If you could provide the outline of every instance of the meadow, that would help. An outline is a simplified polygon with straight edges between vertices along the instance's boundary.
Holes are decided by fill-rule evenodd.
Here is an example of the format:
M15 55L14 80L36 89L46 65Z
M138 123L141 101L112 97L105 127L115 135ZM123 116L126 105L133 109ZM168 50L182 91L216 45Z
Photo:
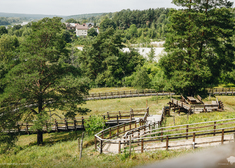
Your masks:
M83 146L84 147L82 160L79 160L78 146L78 142L77 138L80 138L82 131L72 132L47 133L43 135L44 137L44 143L41 147L36 145L36 134L24 135L19 136L16 146L10 151L4 154L0 154L0 163L1 167L27 167L100 167L133 167L138 165L142 165L175 157L189 153L195 152L202 149L191 150L193 149L168 150L170 151L160 150L152 152L138 153L134 153L130 156L126 153L111 155L99 154L99 152L95 151L94 144L94 136L92 135L85 134ZM146 107L146 101L147 99L147 104L150 108L150 114L158 114L164 105L165 107L171 98L167 96L161 97L152 96L154 97L142 97L117 99L101 100L88 101L84 106L92 110L92 111L86 115L95 115L99 114L101 115L109 111L127 110ZM173 125L173 114L175 118L176 125L202 122L231 118L235 118L235 96L217 96L218 100L222 100L225 106L225 111L221 112L214 112L189 115L189 120L187 120L187 115L182 112L179 116L171 111L171 116L167 117L165 123L166 126ZM208 102L217 99L214 97L204 99L204 102Z

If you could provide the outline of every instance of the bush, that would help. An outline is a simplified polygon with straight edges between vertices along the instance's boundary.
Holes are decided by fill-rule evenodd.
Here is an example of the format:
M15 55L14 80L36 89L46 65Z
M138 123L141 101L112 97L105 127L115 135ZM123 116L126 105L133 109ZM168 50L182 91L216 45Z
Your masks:
M105 121L101 116L93 115L95 116L91 116L89 120L86 121L84 125L85 125L85 128L87 132L89 135L94 134L100 130L105 126Z

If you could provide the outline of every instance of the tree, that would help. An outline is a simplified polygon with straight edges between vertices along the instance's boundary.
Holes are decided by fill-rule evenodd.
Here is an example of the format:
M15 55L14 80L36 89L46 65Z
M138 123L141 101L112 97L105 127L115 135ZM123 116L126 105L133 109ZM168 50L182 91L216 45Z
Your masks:
M97 31L95 30L97 29L92 28L88 30L88 36L90 36L94 37L98 35Z
M0 39L0 80L4 79L5 75L7 74L9 70L17 64L18 60L17 61L18 53L19 42L16 36L11 36L7 34L3 34ZM0 82L0 94L2 93L5 87L4 83L2 82Z
M134 78L132 82L132 86L133 86L139 89L143 89L150 88L151 84L150 86L151 80L148 75L147 70L143 67L138 66L137 69L137 70L134 74Z
M65 29L65 25L61 21L62 18L54 17L53 19L45 18L37 22L32 22L32 32L21 45L19 59L20 63L10 70L4 79L6 86L3 93L0 98L0 103L1 107L0 114L0 132L6 136L1 130L15 128L18 121L29 122L35 122L35 128L37 132L37 144L43 144L43 134L42 129L46 122L48 116L46 108L56 109L65 111L65 117L69 117L73 118L78 113L83 113L87 111L87 109L78 108L77 105L85 103L82 96L88 94L88 79L82 77L80 70L69 64L69 52L66 48L66 43L63 37L62 30Z
M79 24L81 23L73 18L69 18L71 19L68 19L64 22L69 23L79 23Z
M103 30L103 32L107 30L109 28L117 29L116 28L116 23L115 25L114 21L110 20L112 19L106 18L100 23L100 31L102 32Z
M231 39L234 27L233 16L229 7L231 7L232 3L228 1L215 1L209 0L205 1L191 0L173 0L175 5L185 7L181 10L171 10L170 15L170 24L168 24L168 32L165 44L165 50L168 54L160 60L160 64L164 71L169 81L171 81L173 90L186 95L193 95L205 92L205 88L211 86L211 84L218 85L218 80L222 71L230 71L233 66L232 63L234 59L234 48L232 45Z
M113 28L108 28L105 32L101 32L92 42L91 45L85 45L82 53L79 57L80 66L84 74L88 77L95 83L100 85L104 85L111 86L114 84L121 84L121 79L126 76L131 75L135 69L136 65L143 64L144 59L136 51L132 50L128 53L124 53L120 50L124 47L122 43L122 35L119 31L115 31Z
M0 26L0 36L4 34L7 34L8 32L5 26Z

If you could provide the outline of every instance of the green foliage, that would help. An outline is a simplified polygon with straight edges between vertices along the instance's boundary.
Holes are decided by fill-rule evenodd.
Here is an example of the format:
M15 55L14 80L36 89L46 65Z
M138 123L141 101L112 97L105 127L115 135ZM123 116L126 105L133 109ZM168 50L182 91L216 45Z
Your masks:
M192 1L193 3L175 0L173 1L176 5L185 7L185 10L171 10L170 15L170 24L168 24L168 32L165 44L165 50L168 54L160 60L160 64L164 72L168 79L168 83L171 83L172 87L177 93L181 93L185 95L192 95L204 92L206 87L210 87L211 84L218 84L219 78L222 71L230 71L233 66L232 63L234 59L234 48L232 45L231 38L233 34L234 25L233 16L230 9L225 8L231 6L230 2L225 3L221 1L219 3L212 1L208 1L201 3L197 1Z
M134 75L134 78L132 82L132 86L136 87L134 88L143 89L150 88L150 84L151 80L148 75L147 72L147 70L143 67L144 68L138 67L136 72L132 75Z
M3 93L0 98L0 104L2 108L0 110L0 128L4 128L4 126L10 123L13 128L17 121L24 120L25 122L35 120L40 120L37 127L38 135L38 143L42 143L42 139L41 125L42 121L46 119L46 115L45 108L57 109L65 111L71 116L80 113L84 113L76 105L85 103L82 97L87 94L89 89L88 83L88 79L81 76L81 71L70 64L70 56L63 35L64 24L60 22L61 18L55 17L53 19L45 18L37 22L32 22L32 32L20 46L20 52L17 59L19 63L9 70L9 72L4 76L3 83L6 86Z
M4 34L7 34L8 32L8 31L5 26L0 26L0 36Z
M85 125L86 133L87 131L89 135L93 135L104 128L105 126L105 121L102 116L100 116L94 115L90 117L89 120L86 121L84 125Z
M90 36L94 37L98 35L97 31L93 28L92 28L88 30L88 36Z
M100 31L103 32L105 31L109 28L113 28L115 30L116 29L116 25L113 20L109 19L110 18L105 18L100 24Z
M79 24L81 23L73 18L69 18L71 19L68 19L64 22L69 23L79 23Z
M120 31L116 31L112 28L108 28L105 32L101 32L92 42L91 46L87 45L85 46L82 53L79 57L80 66L86 76L90 78L95 84L105 86L103 85L110 86L117 85L121 85L123 78L130 75L134 72L137 65L142 65L144 60L136 51L132 49L129 53L124 53L120 50L124 47L122 44L122 35Z

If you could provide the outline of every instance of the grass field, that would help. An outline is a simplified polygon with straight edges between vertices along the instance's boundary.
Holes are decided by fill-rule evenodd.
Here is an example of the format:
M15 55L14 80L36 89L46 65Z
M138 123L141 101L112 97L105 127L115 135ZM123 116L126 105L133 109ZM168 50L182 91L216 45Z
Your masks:
M134 152L130 158L127 153L114 155L101 155L96 151L94 149L94 136L85 134L83 156L82 160L79 160L77 138L81 136L81 131L76 132L64 133L63 132L59 133L44 134L44 145L40 146L36 146L36 135L21 135L14 148L6 154L0 154L0 167L74 167L103 167L101 168L110 167L132 167L166 159L189 153L194 152L192 149L172 150L168 151L161 150L152 152L146 152L142 154L135 153ZM170 99L167 96L163 97L158 97L158 100L155 95L154 97L146 97L132 98L116 99L89 101L83 106L93 110L87 115L103 114L109 111L127 110L139 108L146 108L146 99L150 108L150 114L155 114L161 110L163 106L166 106ZM176 116L176 124L186 124L231 118L235 118L235 96L217 96L219 100L222 100L225 106L225 112L216 112L196 114L189 116L189 120L187 120L187 116L182 112L180 117L173 113L170 114ZM173 121L172 117L168 117L166 121L166 126L173 125ZM208 98L203 101L208 102L217 98Z

